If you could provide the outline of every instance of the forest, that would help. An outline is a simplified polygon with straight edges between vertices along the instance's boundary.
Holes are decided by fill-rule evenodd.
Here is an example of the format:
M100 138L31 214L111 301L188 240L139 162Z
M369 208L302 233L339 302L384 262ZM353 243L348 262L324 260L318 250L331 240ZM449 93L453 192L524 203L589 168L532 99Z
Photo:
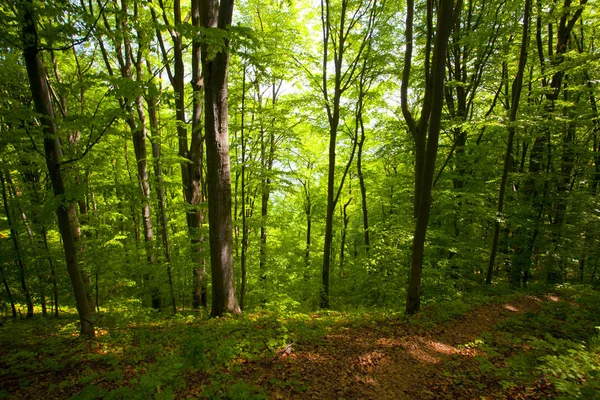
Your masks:
M391 399L600 399L600 123L596 98L600 76L600 6L593 0L5 0L0 5L0 292L0 398L146 399L203 398L219 399L356 398Z

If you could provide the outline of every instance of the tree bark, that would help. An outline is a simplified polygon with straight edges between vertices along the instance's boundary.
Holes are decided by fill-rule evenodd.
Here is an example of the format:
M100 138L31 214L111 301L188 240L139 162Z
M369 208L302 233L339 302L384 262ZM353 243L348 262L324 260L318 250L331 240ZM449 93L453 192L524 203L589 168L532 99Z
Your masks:
M158 100L154 94L150 93L147 97L148 108L148 112L150 123L150 128L152 136L151 141L155 180L158 209L158 216L165 261L173 312L176 313L177 309L174 291L171 266L171 254L165 203L165 198L162 173L161 158L161 145L160 130L158 118ZM151 87L151 91L156 89Z
M201 47L201 41L197 39L192 42L192 79L193 97L192 130L190 153L191 164L189 164L190 171L191 205L195 207L190 217L192 227L197 233L193 244L197 244L197 250L199 257L199 265L194 270L193 305L207 307L206 259L204 246L205 236L203 229L205 222L205 215L206 185L204 173L204 144L202 119L204 88L202 72ZM200 0L192 0L192 23L194 27L200 28Z
M0 267L0 274L1 274L4 287L11 306L12 315L13 319L17 319L17 312L11 290L6 279L5 272L3 267Z
M531 0L525 0L525 8L523 20L523 28L519 62L517 73L512 86L512 98L510 110L508 129L508 139L498 197L497 213L494 230L491 253L488 265L486 280L486 284L491 285L498 245L501 223L500 219L502 218L506 184L510 167L512 163L512 155L514 136L516 131L515 126L520 98L523 84L523 77L527 60L527 53L529 38L529 25L531 4Z
M205 87L205 128L207 152L207 177L212 285L213 290L211 316L220 316L226 313L239 314L240 310L236 296L232 249L233 250L231 209L231 195L230 162L228 136L228 105L227 76L229 61L229 38L224 40L224 48L211 58L208 53L208 45L204 41L202 45L202 65ZM207 36L217 29L229 31L232 22L233 0L200 0L201 26L207 29Z
M241 206L242 228L241 251L241 278L240 301L240 309L244 310L247 279L247 274L246 265L247 261L248 239L247 209L246 186L246 149L245 124L244 125L245 117L246 77L246 68L243 64L242 90L241 109L241 125L240 129L241 151L241 167L240 171L241 179Z
M447 48L449 35L454 21L462 7L462 1L458 0L455 8L453 0L441 0L437 13L437 25L433 53L432 67L429 75L432 83L430 88L426 88L425 101L431 98L431 104L424 103L423 108L429 108L430 112L424 115L429 119L427 134L426 150L421 181L420 198L418 204L418 210L412 249L411 268L407 293L406 310L407 314L414 314L420 310L421 293L420 289L425 241L432 200L432 186L436 160L443 102L445 67L444 61ZM429 91L431 96L426 96Z
M35 11L32 3L28 1L21 4L22 19L22 37L24 48L23 52L31 91L37 113L41 115L44 134L44 149L46 157L46 162L55 197L61 200L56 210L59 226L59 230L62 237L67 267L75 295L77 309L81 325L80 331L82 335L93 337L94 331L91 313L87 301L85 289L79 270L77 259L77 253L73 236L71 223L67 207L62 200L65 193L65 189L59 162L60 148L57 128L54 117L54 113L45 67L39 55L38 43L34 40L37 36Z

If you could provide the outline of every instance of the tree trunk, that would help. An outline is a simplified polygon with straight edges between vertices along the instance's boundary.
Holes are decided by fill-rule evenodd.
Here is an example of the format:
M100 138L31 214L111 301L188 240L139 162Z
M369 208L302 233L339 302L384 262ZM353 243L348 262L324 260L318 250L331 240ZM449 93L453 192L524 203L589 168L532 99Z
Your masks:
M45 68L39 54L38 43L31 40L36 37L36 19L34 15L34 6L30 1L21 5L23 19L22 26L22 36L24 47L24 57L28 75L31 92L37 113L41 115L44 134L44 149L46 157L46 162L55 197L61 198L65 195L65 190L59 162L60 150L57 127L54 118L54 111L48 85L48 81ZM86 296L85 287L78 268L77 253L72 232L71 222L67 207L60 201L56 211L64 248L67 267L73 288L81 326L80 334L92 337L94 333L91 313Z
M202 119L204 88L203 83L201 53L201 41L196 38L192 44L192 80L193 96L192 133L190 153L191 164L187 167L190 168L191 205L195 207L189 221L193 221L192 228L197 230L196 238L197 242L192 242L193 246L197 244L197 250L199 257L199 265L194 270L193 275L194 279L193 304L196 308L200 306L207 308L206 259L204 246L205 236L203 229L205 221L205 209L203 204L206 198L206 193L204 173L204 139L202 135ZM200 27L200 0L192 0L192 23L194 27Z
M220 316L226 313L239 314L240 310L236 296L232 251L233 247L231 211L231 197L230 164L228 136L228 107L227 76L229 61L229 39L225 39L224 48L213 57L209 58L207 42L202 44L202 65L205 87L205 120L207 155L207 178L209 213L209 225L212 283L212 316ZM201 26L212 32L216 29L229 30L232 22L233 0L200 0Z
M411 269L407 294L406 310L408 314L414 314L419 311L421 298L420 288L425 241L431 206L432 186L436 160L443 102L445 67L444 61L447 48L449 35L451 31L454 19L460 11L463 2L459 0L455 9L453 0L441 0L437 15L437 26L433 51L433 58L430 78L432 82L431 89L431 96L430 113L426 114L429 120L426 151L421 181L420 198L418 204L418 211L412 249ZM425 100L429 97L426 93ZM429 107L425 103L424 108Z
M173 283L171 267L171 259L170 244L168 232L168 226L165 205L165 199L162 174L161 159L161 144L160 131L158 117L158 99L152 94L147 96L149 120L150 120L150 128L152 136L151 141L152 151L158 207L158 215L164 254L165 258L167 275L173 311L175 314L177 311Z
M363 148L365 140L365 132L364 125L362 119L362 113L360 116L360 128L361 134L360 139L358 143L357 164L357 174L359 179L359 183L361 195L361 202L363 218L364 242L365 249L366 253L369 253L370 247L370 242L369 227L368 216L367 195L365 181L362 168L362 160Z
M248 244L247 204L246 193L246 142L244 121L245 117L246 74L246 69L244 64L243 66L242 88L241 111L241 125L240 129L241 151L241 206L242 228L241 251L241 279L240 302L240 306L241 310L244 310L247 279L247 273L246 268Z
M17 318L17 312L11 290L6 279L5 272L3 267L0 267L0 273L2 277L4 287L11 306L13 320Z
M342 206L342 218L343 224L341 241L340 246L340 275L343 275L344 262L345 258L345 247L346 243L347 229L350 218L347 212L347 208L352 200L352 197Z
M517 117L518 107L523 84L523 77L527 60L527 53L529 38L529 25L531 4L531 0L525 0L525 8L523 20L523 29L519 63L517 73L512 86L512 98L509 118L508 131L508 141L505 156L502 176L499 190L497 212L494 230L491 253L488 265L486 280L486 284L491 285L494 268L495 260L498 248L499 236L501 225L500 219L502 218L506 184L508 177L509 170L511 165L514 136L516 131L515 124Z
M17 231L15 225L14 214L9 207L8 202L8 195L6 187L6 182L4 178L4 174L0 170L0 180L2 192L2 199L10 231L10 235L12 240L16 256L16 262L19 272L21 287L26 300L27 310L26 318L32 318L34 310L30 292L26 277L26 265L23 259L23 255L20 248L20 244Z
M192 45L192 84L193 92L192 133L191 148L188 144L188 139L185 100L185 72L183 54L182 34L176 30L182 25L181 0L174 0L173 7L174 23L169 22L163 1L159 0L164 24L168 26L173 45L173 60L174 68L171 70L167 48L165 47L159 27L155 11L151 10L152 17L156 25L156 32L168 76L174 90L175 97L178 143L178 152L179 156L190 161L180 163L184 200L188 205L186 213L186 219L192 252L197 259L193 271L192 307L196 309L207 306L205 261L203 245L204 241L204 236L201 230L204 220L204 211L201 204L204 200L203 175L203 151L201 121L203 81L201 71L201 44L198 38L194 38ZM196 28L200 28L200 0L191 0L191 7L192 25Z

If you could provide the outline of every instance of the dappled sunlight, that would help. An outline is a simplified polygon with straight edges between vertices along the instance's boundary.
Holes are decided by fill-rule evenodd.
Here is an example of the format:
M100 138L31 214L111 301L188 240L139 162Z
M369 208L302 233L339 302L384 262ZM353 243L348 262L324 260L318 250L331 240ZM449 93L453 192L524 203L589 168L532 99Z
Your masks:
M558 296L554 295L548 295L546 296L550 301L557 302L560 300Z
M507 303L503 305L504 308L510 311L515 312L519 312L519 309L514 306L510 304Z
M410 356L417 360L425 363L434 364L439 364L441 361L441 359L432 355L413 343L411 344L406 344L405 349Z
M461 353L458 349L452 346L439 342L431 340L423 340L422 338L423 343L430 349L438 353L449 355L457 354Z

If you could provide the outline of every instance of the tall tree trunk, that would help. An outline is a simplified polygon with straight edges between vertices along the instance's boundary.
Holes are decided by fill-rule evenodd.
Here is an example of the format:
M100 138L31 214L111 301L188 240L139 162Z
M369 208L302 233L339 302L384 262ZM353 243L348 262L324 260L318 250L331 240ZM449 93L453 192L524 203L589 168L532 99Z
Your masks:
M531 0L525 0L525 8L523 20L523 29L518 70L512 86L512 97L508 127L508 141L504 161L503 171L500 184L497 209L497 215L494 230L491 253L488 265L486 280L486 284L491 284L498 247L502 216L506 184L510 168L512 164L512 155L514 136L516 131L515 126L520 98L523 85L523 77L527 60L527 52L529 40L529 25L531 4Z
M246 183L246 147L245 126L244 122L245 118L246 74L246 69L244 64L243 67L242 88L241 111L241 126L240 130L241 150L241 206L242 228L241 251L241 279L240 302L240 306L241 310L244 310L247 279L246 262L247 264L248 236L247 212Z
M421 292L420 292L424 247L432 200L431 195L437 152L443 102L445 67L444 61L448 43L448 39L455 18L460 12L462 5L462 1L458 0L455 9L453 0L441 0L437 13L437 24L430 77L432 83L429 91L431 96L425 95L425 102L430 97L431 105L424 104L424 108L429 107L430 112L426 114L429 121L426 150L421 181L420 198L418 204L418 211L413 240L411 266L407 295L406 310L408 314L414 314L420 310Z
M332 257L333 221L336 205L355 152L357 143L355 139L351 156L336 191L335 174L337 137L340 120L341 100L343 94L357 78L355 71L367 46L370 41L375 21L379 10L377 2L360 3L357 10L350 12L347 8L352 4L347 0L343 0L341 4L339 24L332 25L333 14L330 9L330 3L326 0L321 0L321 21L323 36L322 79L321 88L327 114L329 131L326 220L324 242L324 248L322 274L322 283L320 293L320 308L329 308L330 304L329 294L330 284L330 273ZM359 43L360 49L349 60L347 52L349 45L346 40L359 23L359 15L368 16L368 22L364 28L365 30ZM333 93L329 93L329 82L327 73L329 60L329 46L333 44L333 62L334 66Z
M190 161L180 163L184 200L189 206L186 211L186 221L195 265L193 270L192 307L196 309L207 306L205 260L203 245L204 239L202 228L204 221L204 211L201 204L204 200L202 127L201 126L203 81L201 67L201 43L197 36L192 41L192 79L193 99L191 148L188 144L188 136L185 109L185 67L184 69L182 34L178 30L182 25L181 0L174 0L173 7L173 24L169 20L163 0L158 0L162 13L162 18L165 26L170 26L169 30L173 45L173 59L174 69L170 68L168 51L164 43L155 11L151 9L152 17L156 25L156 34L168 76L175 93L175 97L178 143L178 152L179 156ZM192 25L196 28L200 28L200 0L191 0L191 7Z
M161 157L161 145L160 130L158 118L158 99L153 94L147 95L149 122L150 120L150 128L152 136L151 141L155 180L158 208L158 216L164 254L166 265L166 269L173 312L177 312L172 275L171 264L171 259L170 242L168 232L168 226L166 213L164 187L162 174ZM157 89L151 87L151 91Z
M80 211L80 217L77 219L76 208L69 209L72 222L73 233L78 253L78 260L80 270L86 291L86 296L89 304L89 308L92 313L95 313L95 305L91 289L91 276L86 266L85 249L85 245L81 235L82 227L87 224L87 205L84 198L79 198L77 201ZM75 48L73 48L73 53L76 63L77 77L80 88L80 94L81 114L85 113L85 90L86 86L83 83L83 76ZM78 128L67 133L67 143L71 149L76 150L81 134ZM60 113L63 118L67 118L68 114L67 99L63 92L59 90L58 97L58 101ZM59 72L58 62L54 51L50 49L50 56L54 74L56 80L59 85L63 84L61 76ZM69 169L74 176L77 184L87 187L87 181L84 182L81 175L81 171L77 166L73 165ZM88 239L92 233L87 230L83 229L84 235Z
M29 1L21 4L22 20L22 37L24 48L23 52L31 91L37 113L41 115L44 134L44 149L46 157L46 162L55 197L61 198L65 195L65 190L59 162L60 150L58 131L54 117L54 112L45 67L39 55L38 41L33 40L36 36L36 21L34 5ZM80 334L92 337L94 333L91 311L87 302L85 287L79 271L75 243L72 233L72 228L67 207L60 201L56 211L58 220L60 233L62 237L67 267L73 288L81 326Z
M367 195L365 181L362 168L362 162L363 148L365 140L365 131L361 113L360 120L360 127L361 134L360 138L358 142L357 165L357 173L359 180L359 184L361 195L361 202L363 218L364 244L366 253L369 253L370 248L370 244L369 223L368 216Z
M207 307L206 259L204 246L205 236L203 229L205 222L205 208L203 204L206 198L206 184L204 174L204 143L202 121L204 86L202 73L201 42L197 37L192 44L192 79L193 97L192 130L190 153L191 164L189 164L190 171L191 203L195 208L190 220L194 222L193 226L197 231L197 249L199 257L199 264L194 270L194 299L193 304L197 307ZM200 28L200 0L192 0L192 25Z
M138 186L140 190L142 222L145 250L147 261L151 268L156 265L156 261L151 213L150 188L147 166L147 150L146 143L147 133L143 94L139 91L127 97L120 97L119 102L121 107L127 114L126 122L130 128L136 161ZM143 59L146 48L145 37L139 30L131 31L130 18L137 19L139 16L138 3L133 3L133 15L130 15L129 0L122 0L115 16L115 27L111 28L108 19L103 15L103 22L113 44L120 74L122 78L138 85L145 84L143 74ZM156 279L148 274L144 275L150 282L150 294L153 308L161 308L163 301ZM108 71L109 75L114 76L114 70L107 51L101 37L99 37L99 43L103 59ZM137 42L134 47L131 41L131 36L137 32ZM120 29L122 33L120 36L113 33Z
M228 105L227 76L229 61L229 39L224 39L224 47L213 58L209 58L207 42L202 44L202 65L205 87L205 125L207 152L207 177L212 285L212 316L220 316L226 313L238 314L240 310L236 296L232 251L233 247L231 209L231 191L229 145L228 140ZM211 30L229 30L232 22L233 0L200 0L201 27Z

